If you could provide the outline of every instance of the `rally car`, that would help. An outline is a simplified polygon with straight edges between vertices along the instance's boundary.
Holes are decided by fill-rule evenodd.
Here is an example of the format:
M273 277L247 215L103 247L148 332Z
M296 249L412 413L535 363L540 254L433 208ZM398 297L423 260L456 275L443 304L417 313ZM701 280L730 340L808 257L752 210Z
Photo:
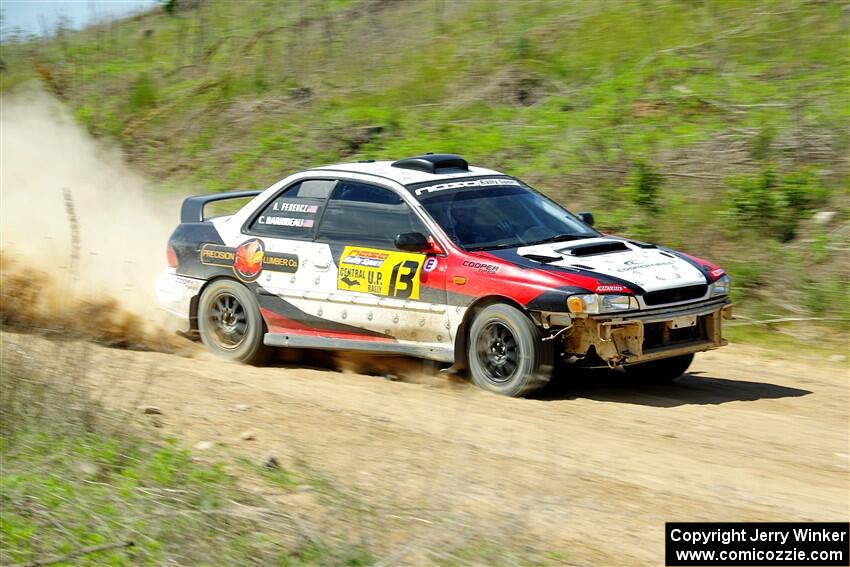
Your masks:
M156 284L161 305L184 319L187 333L198 338L212 351L228 359L254 364L264 362L275 347L366 351L385 354L402 354L449 363L452 371L466 371L476 385L504 395L521 396L545 385L557 367L562 374L569 365L621 367L637 380L671 381L685 373L695 353L723 346L721 319L731 317L730 280L724 270L705 260L656 245L596 232L590 212L574 215L518 179L496 171L473 166L454 154L428 154L396 161L367 161L318 167L290 175L263 191L242 191L187 198L182 205L181 222L167 242L168 267ZM205 219L205 206L216 201L249 197L254 198L235 214Z

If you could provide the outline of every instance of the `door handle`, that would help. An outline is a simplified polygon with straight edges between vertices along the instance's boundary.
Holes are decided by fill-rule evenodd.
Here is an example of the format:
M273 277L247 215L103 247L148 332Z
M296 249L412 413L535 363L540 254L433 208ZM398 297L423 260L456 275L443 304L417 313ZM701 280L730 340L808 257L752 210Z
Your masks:
M328 271L330 266L330 262L323 264L315 263L313 264L316 271Z

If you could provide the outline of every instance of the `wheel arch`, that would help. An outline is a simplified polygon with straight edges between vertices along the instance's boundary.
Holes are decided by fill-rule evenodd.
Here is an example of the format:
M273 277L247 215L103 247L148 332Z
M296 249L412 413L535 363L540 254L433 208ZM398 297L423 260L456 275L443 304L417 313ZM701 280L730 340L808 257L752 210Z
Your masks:
M198 311L201 297L207 287L217 281L226 280L242 285L253 294L256 292L236 278L224 275L218 275L220 276L215 276L205 281L202 286L198 289L198 293L190 299L189 314L190 330L194 332L198 332ZM264 327L266 324L263 318Z
M534 322L527 309L522 305L516 301L506 296L498 295L489 295L476 299L473 303L469 305L457 330L454 348L454 355L455 359L454 368L459 369L468 369L467 349L469 334L469 328L471 323L480 311L489 306L495 304L504 304L509 305L519 310L524 313Z

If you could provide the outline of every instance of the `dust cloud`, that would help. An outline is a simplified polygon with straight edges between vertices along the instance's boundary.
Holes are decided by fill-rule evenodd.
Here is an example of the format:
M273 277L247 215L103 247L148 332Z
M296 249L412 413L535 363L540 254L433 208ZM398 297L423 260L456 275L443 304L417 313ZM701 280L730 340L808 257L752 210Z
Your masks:
M4 311L30 309L29 305L20 300L9 306L9 292L17 292L19 298L44 303L42 308L52 310L69 303L84 302L88 307L82 311L75 305L69 310L77 314L98 312L93 306L126 311L149 328L159 327L166 322L165 314L156 307L155 278L165 265L166 240L177 223L178 198L154 199L151 184L127 165L118 147L94 138L80 126L58 100L41 91L31 90L1 96L0 103L0 250L5 284L15 284L4 292ZM24 281L33 281L40 295L51 293L59 297L33 297L23 293Z

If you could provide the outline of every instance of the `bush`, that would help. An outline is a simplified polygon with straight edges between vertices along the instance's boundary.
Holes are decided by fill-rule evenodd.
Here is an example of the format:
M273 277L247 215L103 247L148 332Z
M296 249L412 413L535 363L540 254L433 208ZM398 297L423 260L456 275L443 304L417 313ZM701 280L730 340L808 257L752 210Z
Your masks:
M648 239L654 238L655 232L654 227L663 208L661 203L660 192L663 178L651 164L643 161L638 161L631 175L630 182L626 192L629 201L637 211L634 225L631 231L636 237Z
M163 0L163 9L167 14L172 15L176 13L178 5L178 0Z
M779 176L771 166L766 166L758 175L731 178L727 182L729 203L726 214L736 230L746 228L762 231L768 236L786 242L794 239L800 219L826 197L826 191L818 184L814 170L807 168Z
M142 73L137 78L132 85L129 100L129 105L131 112L136 112L150 108L156 105L156 88L153 82L146 73Z
M661 209L660 200L660 189L662 182L662 177L653 166L640 160L636 165L635 170L632 175L629 194L632 203L652 213L659 213Z

